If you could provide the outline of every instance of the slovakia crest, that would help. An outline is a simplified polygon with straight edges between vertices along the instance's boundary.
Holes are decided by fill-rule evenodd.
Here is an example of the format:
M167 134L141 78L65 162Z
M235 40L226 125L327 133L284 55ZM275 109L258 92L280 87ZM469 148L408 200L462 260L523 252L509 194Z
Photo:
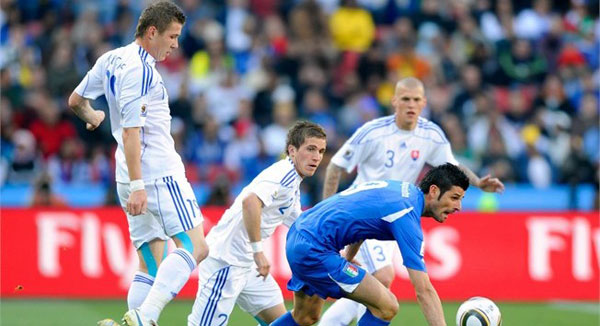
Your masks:
M419 160L418 159L420 155L420 151L418 150L411 150L411 153L410 154L413 161Z
M351 149L347 149L343 155L343 158L347 160L350 160L352 157L354 153L353 152Z

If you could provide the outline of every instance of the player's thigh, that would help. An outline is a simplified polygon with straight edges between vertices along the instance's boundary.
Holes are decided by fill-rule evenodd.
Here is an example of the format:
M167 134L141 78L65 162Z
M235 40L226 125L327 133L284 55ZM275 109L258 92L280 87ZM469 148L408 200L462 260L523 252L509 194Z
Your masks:
M155 211L164 227L164 231L168 236L172 237L183 232L187 234L190 239L192 247L198 246L198 244L204 244L204 236L202 228L203 217L197 203L192 187L184 176L170 176L154 180L151 190L153 201L148 200L148 206L149 210Z
M372 274L388 266L392 266L395 242L391 241L383 241L371 239L364 241L357 254L356 259L368 273Z
M246 275L248 272L246 268L231 266L219 260L209 257L200 263L199 268L199 277L198 290L195 301L193 305L192 312L188 317L188 325L202 325L211 326L226 325L240 292L244 287Z
M241 309L252 315L258 317L265 322L270 323L286 312L283 302L283 297L280 288L270 273L265 280L263 277L256 277L256 274L252 268L252 272L247 274L247 278L246 285L238 297L237 302Z
M125 213L127 217L130 238L135 248L139 250L144 243L150 243L154 240L161 240L165 241L169 239L168 235L165 232L159 216L156 210L147 209L145 213L140 215L132 216L126 212ZM117 183L117 190L122 208L125 210L125 206L127 202L130 193L128 184ZM152 199L149 193L149 201Z
M388 265L379 269L372 274L373 276L387 288L390 288L393 281L395 277L395 274L394 269L392 265Z
M346 297L363 304L372 311L388 311L397 309L397 301L393 294L376 279L371 274L366 274L354 291L346 295Z

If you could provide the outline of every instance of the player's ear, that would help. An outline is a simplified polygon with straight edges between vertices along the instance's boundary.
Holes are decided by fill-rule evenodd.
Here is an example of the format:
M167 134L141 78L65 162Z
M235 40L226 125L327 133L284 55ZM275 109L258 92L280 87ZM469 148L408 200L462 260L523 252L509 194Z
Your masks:
M148 30L148 37L151 41L153 39L157 32L157 30L155 26L149 26L147 32Z
M439 196L440 190L438 186L434 184L431 184L429 188L429 193L427 193L433 197L431 198L438 198Z
M295 157L296 153L297 153L297 149L294 145L290 144L288 146L288 156L291 158Z
M395 108L398 103L398 97L395 93L392 97L391 101L392 107L392 109Z

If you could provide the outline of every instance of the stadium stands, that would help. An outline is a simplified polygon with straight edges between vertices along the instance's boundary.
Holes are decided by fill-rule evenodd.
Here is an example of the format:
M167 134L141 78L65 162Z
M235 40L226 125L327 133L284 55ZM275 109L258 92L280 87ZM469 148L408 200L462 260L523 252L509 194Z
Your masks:
M275 159L284 150L278 138L297 117L321 123L327 130L330 156L361 123L388 113L394 82L405 75L424 79L429 104L424 115L443 127L459 160L481 175L492 173L508 184L505 195L481 201L477 191L465 198L466 209L597 209L599 153L599 61L600 27L597 1L450 1L442 7L441 0L379 1L253 1L178 1L188 16L178 51L158 65L171 98L172 130L177 148L186 161L188 175L202 203L226 204L239 188ZM97 57L109 49L131 43L142 1L55 1L3 1L0 18L1 146L0 175L2 206L28 206L44 178L51 177L49 188L72 206L114 205L114 144L107 121L95 132L89 133L66 107L67 97ZM305 183L306 206L319 201L324 168ZM105 109L102 98L93 105Z

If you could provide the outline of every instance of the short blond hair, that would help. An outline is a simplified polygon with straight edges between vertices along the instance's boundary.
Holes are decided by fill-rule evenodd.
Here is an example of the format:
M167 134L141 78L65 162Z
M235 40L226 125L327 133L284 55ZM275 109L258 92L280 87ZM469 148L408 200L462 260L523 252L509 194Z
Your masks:
M414 89L419 88L423 90L424 92L424 86L422 82L418 79L414 77L406 77L397 82L395 88L395 93L397 93L400 87L401 88Z

